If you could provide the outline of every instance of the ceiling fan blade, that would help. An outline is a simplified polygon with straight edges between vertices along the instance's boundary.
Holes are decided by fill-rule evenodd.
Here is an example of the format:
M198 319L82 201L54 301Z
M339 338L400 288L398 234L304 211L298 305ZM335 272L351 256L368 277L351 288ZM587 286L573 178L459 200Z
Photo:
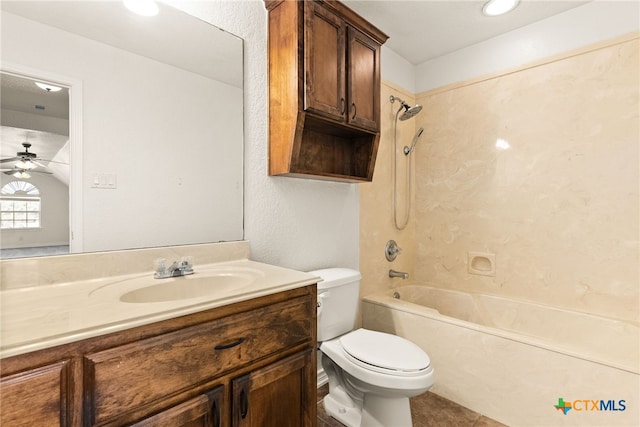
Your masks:
M39 161L44 162L53 163L57 164L68 165L68 163L64 162L57 161L44 159L38 159ZM38 164L39 163L34 161L34 163ZM42 167L46 167L46 164L45 166Z
M31 169L33 170L29 170L26 172L31 173L48 174L53 174L52 172L36 170Z
M14 157L10 158L0 159L0 163L10 162L17 161L21 159L20 157Z

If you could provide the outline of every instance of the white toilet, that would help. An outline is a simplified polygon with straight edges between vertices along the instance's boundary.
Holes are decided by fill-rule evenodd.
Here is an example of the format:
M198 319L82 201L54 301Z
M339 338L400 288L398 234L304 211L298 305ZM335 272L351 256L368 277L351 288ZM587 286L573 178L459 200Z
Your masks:
M329 393L324 399L324 406L327 413L349 427L412 427L409 398L424 393L432 386L434 372L427 354L415 344L401 337L385 333L363 329L354 330L359 297L360 272L344 268L330 268L309 272L324 279L318 285L318 312L317 329L322 366L328 376Z

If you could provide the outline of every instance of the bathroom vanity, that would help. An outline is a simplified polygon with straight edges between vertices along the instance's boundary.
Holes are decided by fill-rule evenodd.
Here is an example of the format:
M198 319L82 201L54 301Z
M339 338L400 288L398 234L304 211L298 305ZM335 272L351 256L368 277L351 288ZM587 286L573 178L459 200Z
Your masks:
M150 285L147 273L51 285L37 288L45 307L32 308L30 313L22 313L27 296L34 288L3 290L3 304L11 302L3 312L3 328L0 394L2 398L0 425L77 426L160 426L313 426L316 419L316 277L243 259L199 267L193 276L172 279L178 287L200 272L198 287L209 277L223 277L217 293L180 299L178 294L151 302L159 280ZM256 276L249 282L226 284L234 270L246 276L250 270ZM146 289L138 302L122 302L122 294ZM72 306L66 313L60 308L65 299ZM40 321L40 327L28 322Z

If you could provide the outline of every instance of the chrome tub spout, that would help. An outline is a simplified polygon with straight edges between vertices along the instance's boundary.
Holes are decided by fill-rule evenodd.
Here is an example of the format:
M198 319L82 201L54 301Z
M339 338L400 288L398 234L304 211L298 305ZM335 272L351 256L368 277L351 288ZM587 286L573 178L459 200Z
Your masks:
M405 272L401 272L391 269L389 271L389 277L394 278L398 278L407 279L409 278L409 274Z

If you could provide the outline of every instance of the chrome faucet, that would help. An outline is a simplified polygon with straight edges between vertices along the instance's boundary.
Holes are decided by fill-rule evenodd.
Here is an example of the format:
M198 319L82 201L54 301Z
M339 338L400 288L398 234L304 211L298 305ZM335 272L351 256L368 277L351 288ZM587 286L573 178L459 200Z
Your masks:
M393 278L397 278L408 279L409 277L409 273L396 271L397 270L390 269L389 272L389 277Z
M193 274L194 272L192 262L189 257L183 257L179 262L175 261L168 267L166 267L166 259L160 259L156 261L156 267L154 275L154 278L158 279L183 276Z

